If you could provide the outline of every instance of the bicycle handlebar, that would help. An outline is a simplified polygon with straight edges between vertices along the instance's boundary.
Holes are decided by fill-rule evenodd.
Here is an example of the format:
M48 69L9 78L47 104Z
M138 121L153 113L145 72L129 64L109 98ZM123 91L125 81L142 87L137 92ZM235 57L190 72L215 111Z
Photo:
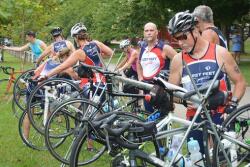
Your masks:
M15 70L13 67L8 67L10 66L4 67L5 66L0 66L0 67L4 73L8 75L12 75Z
M82 66L93 69L100 73L104 75L110 75L117 76L121 76L121 74L114 72L109 71L102 69L102 67L88 65L83 63L80 63Z

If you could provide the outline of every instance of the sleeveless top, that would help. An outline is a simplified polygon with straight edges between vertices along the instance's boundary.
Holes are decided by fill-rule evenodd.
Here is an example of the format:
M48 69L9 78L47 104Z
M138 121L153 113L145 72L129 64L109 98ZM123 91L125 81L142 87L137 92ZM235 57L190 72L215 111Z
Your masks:
M44 65L42 70L40 74L42 76L48 75L47 74L48 72L60 65L60 62L56 61L51 58L49 59L48 59Z
M146 43L141 47L141 50L139 58L140 63L142 67L143 75L144 80L151 80L160 73L161 70L169 70L170 61L171 60L167 58L165 61L163 57L162 56L162 51L164 46L164 42L162 41L158 41L154 47L150 50L149 51L148 47Z
M187 65L190 70L192 77L193 78L195 83L198 88L203 85L212 80L214 77L219 67L216 57L216 44L210 43L209 42L209 46L204 56L198 59L196 59L192 58L189 54L182 52L182 60L186 62ZM182 81L183 86L186 90L190 91L194 89L185 67L183 67L182 76L181 83ZM220 85L219 89L223 91L227 90L225 73L221 71L217 79L220 80ZM187 114L188 117L194 115L196 110L195 108L191 108L193 109L188 109ZM219 112L223 112L225 110L219 109L218 113Z
M52 44L53 48L52 49L54 53L58 53L62 48L67 48L66 40L61 40L63 41L59 41L55 42Z
M84 52L86 54L86 58L84 63L88 65L95 66L103 67L100 59L99 56L101 56L100 53L100 49L96 43L94 42L90 42L89 44L85 45L81 48ZM99 73L94 73L94 76L93 81L96 82L100 82L105 80L103 76ZM81 78L81 82L80 87L83 87L86 83L90 82L88 80L88 78Z
M137 72L136 66L137 58L136 58L132 64L131 66L134 71ZM128 53L127 52L128 61L130 59L131 55L135 50L136 49L132 49L132 51Z
M227 45L227 41L222 32L216 27L209 27L206 29L210 29L214 31L214 33L215 31L218 36L219 38L219 45L227 49L228 49Z
M34 56L34 60L37 60L40 56L43 51L40 45L41 45L42 41L38 39L36 39L34 43L30 43L29 46L30 47L32 52Z

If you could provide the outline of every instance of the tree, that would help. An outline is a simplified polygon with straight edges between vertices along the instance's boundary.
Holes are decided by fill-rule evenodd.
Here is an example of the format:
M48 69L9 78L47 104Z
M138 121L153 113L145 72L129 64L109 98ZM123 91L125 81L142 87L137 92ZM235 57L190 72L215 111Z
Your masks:
M1 33L5 34L6 37L12 38L15 43L24 43L25 41L25 32L29 30L32 30L38 32L39 36L44 38L47 34L47 26L46 26L53 15L53 13L57 11L57 4L59 4L59 0L45 0L47 1L39 0L4 0L2 3L4 2L4 7L3 5L2 11L9 11L6 23L5 22L1 28Z

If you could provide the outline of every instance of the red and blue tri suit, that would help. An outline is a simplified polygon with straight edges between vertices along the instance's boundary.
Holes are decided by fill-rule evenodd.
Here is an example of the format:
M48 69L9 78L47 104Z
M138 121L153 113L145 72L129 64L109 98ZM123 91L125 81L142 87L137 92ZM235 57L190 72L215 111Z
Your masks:
M85 64L93 66L97 66L102 67L102 64L100 59L99 56L101 56L100 53L100 49L96 43L94 42L90 42L86 45L85 45L81 48L84 52L86 54L86 58L84 62ZM94 77L93 79L94 83L97 82L104 82L105 80L104 76L99 73L94 73ZM83 86L90 81L89 80L88 78L81 78L81 82L80 87L84 87Z
M192 58L189 54L182 52L182 60L186 62L187 65L190 70L190 72L195 83L198 88L209 81L211 81L214 77L219 67L216 57L216 44L211 43L210 42L207 50L204 56L198 59L196 59ZM198 130L192 130L188 136L188 140L192 137L198 141L200 145L201 151L201 153L204 153L203 140L202 135L202 131ZM182 76L182 81L183 87L189 91L193 90L194 89L185 67L183 67ZM219 106L216 111L213 112L212 116L213 122L217 124L221 124L223 121L222 114L224 111L224 106ZM217 79L220 80L220 85L219 90L223 91L227 91L226 81L226 77L225 73L221 71ZM186 115L188 120L192 120L193 116L195 115L196 109L197 108L188 108ZM199 115L196 121L196 122L200 122L202 120L200 116Z

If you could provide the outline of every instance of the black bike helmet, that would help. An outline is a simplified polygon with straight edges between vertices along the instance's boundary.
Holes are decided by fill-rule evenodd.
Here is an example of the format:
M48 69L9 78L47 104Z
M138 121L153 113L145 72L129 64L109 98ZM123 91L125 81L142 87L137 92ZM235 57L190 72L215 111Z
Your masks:
M168 27L169 32L172 36L173 35L180 32L186 32L193 29L197 22L197 19L188 11L184 11L186 12L180 12L176 14L175 15L169 22Z
M33 31L29 31L25 33L27 34L25 35L32 36L35 38L36 37L36 33Z
M51 35L54 36L56 36L61 35L62 31L63 30L59 27L54 27L51 31Z

